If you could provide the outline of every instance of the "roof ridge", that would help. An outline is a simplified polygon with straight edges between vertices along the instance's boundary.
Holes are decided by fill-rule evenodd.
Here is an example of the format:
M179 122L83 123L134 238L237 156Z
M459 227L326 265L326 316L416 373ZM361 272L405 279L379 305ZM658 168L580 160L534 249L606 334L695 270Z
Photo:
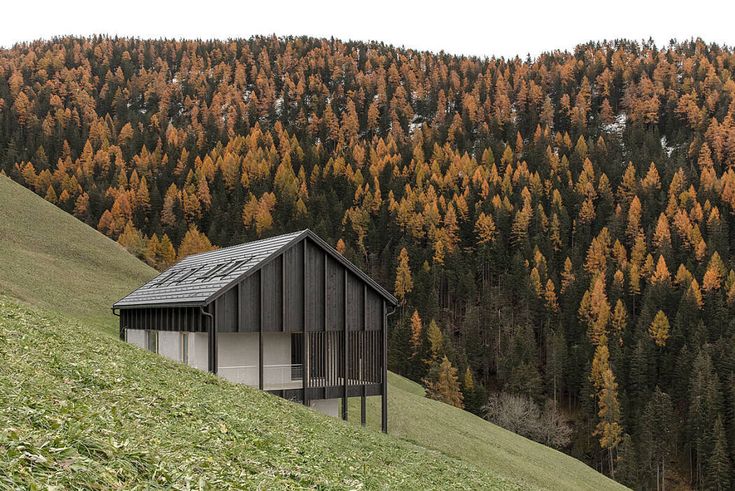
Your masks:
M232 245L230 246L219 248L201 252L187 256L180 260L178 264L179 264L186 260L215 252L220 252L248 245L256 244L260 242L271 240L292 235L296 235L301 234L305 232L310 229L303 229L298 231L272 236L273 237L262 238L255 240Z

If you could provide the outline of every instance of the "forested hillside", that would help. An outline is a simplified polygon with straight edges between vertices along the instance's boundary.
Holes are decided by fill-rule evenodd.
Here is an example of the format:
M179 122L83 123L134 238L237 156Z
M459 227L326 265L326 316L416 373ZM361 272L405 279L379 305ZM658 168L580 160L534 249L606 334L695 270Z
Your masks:
M0 163L6 174L114 239L159 269L192 252L309 226L393 291L402 303L391 336L391 369L425 383L431 396L481 414L490 393L489 418L512 400L533 408L558 432L532 435L585 460L627 484L653 487L665 477L700 487L729 488L735 475L735 276L730 247L735 232L735 91L733 50L697 41L666 46L623 42L580 45L573 53L552 52L531 60L480 59L397 49L386 45L303 38L269 37L223 42L64 38L0 49ZM572 420L572 436L567 435L565 418Z
M425 398L422 386L389 372L389 438L380 435L380 397L367 397L369 431L352 431L340 420L324 416L248 387L237 387L118 341L117 319L108 308L115 300L157 274L114 242L0 174L0 359L7 362L0 364L0 489L131 489L186 488L195 474L198 489L262 487L280 489L323 488L330 489L379 488L378 483L401 489L480 489L611 490L620 488L584 463L507 431L462 410ZM353 398L357 406L350 408L350 424L360 427L359 398Z

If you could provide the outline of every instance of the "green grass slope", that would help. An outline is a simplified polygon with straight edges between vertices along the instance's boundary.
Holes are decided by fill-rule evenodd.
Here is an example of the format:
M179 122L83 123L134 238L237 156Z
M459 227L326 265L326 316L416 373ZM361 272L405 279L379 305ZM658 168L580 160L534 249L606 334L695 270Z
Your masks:
M625 489L621 485L604 476L582 462L563 453L532 441L490 423L470 413L425 397L423 387L399 375L389 373L389 434L438 451L484 468L489 468L501 475L511 477L525 488L536 488L566 490L603 489ZM376 429L380 427L380 402L378 398L369 398L367 419L368 427ZM359 400L350 400L350 421L359 423Z
M111 326L115 320L110 311L111 304L156 274L154 270L137 259L116 243L3 175L0 175L0 292L29 304L91 322Z
M201 371L173 363L76 322L38 312L0 298L0 372L0 488L38 489L56 485L62 488L125 489L138 488L275 489L309 488L330 489L494 489L521 488L509 479L414 444L373 431L364 430L262 392L229 383Z
M493 488L612 489L615 484L578 461L503 430L469 414L424 398L420 385L390 374L390 429L395 438L355 427L249 388L237 386L117 341L110 304L156 273L113 242L8 179L0 175L0 436L0 489L57 486L65 488L251 488L257 485L267 488L392 489L489 489ZM370 400L369 426L378 426L378 403ZM359 411L353 406L350 419L359 421Z

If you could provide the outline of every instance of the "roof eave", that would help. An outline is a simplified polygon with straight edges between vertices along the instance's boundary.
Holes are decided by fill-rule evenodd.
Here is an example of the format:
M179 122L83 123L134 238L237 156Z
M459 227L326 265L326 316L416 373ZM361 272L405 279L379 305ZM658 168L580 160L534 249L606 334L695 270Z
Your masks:
M121 304L117 303L113 304L112 308L115 309L146 308L175 308L200 307L204 307L208 304L204 302L162 302L160 303L131 303Z

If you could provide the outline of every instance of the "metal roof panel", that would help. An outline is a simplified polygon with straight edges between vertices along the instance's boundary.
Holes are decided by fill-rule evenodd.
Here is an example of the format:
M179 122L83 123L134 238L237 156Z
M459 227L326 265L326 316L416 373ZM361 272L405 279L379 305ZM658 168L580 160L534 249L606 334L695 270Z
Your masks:
M115 303L113 307L140 306L164 303L195 303L204 305L206 299L222 289L254 267L304 232L300 231L294 233L273 237L197 254L186 257L170 268ZM223 277L215 274L212 278L204 279L200 275L207 270L206 266L218 264L234 265L236 261L243 261L243 263L227 272Z

